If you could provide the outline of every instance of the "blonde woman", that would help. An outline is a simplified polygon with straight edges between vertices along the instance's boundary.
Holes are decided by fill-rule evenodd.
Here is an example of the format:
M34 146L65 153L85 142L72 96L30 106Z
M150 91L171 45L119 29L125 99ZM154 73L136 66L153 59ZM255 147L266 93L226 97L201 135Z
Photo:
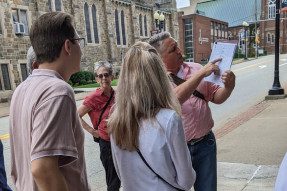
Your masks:
M195 180L195 173L193 169L189 152L184 138L184 134L180 114L180 106L173 92L168 78L162 62L156 50L148 44L143 42L139 42L130 48L125 57L122 67L117 89L116 99L114 109L109 119L108 127L110 128L112 153L116 170L121 181L122 185L124 191L154 191L190 190Z

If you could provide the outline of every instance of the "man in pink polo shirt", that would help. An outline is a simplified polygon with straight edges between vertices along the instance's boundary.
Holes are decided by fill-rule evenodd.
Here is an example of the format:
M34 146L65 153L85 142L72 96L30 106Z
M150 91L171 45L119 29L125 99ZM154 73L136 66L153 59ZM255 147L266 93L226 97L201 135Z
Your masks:
M16 190L23 191L86 191L90 190L87 179L86 168L84 154L84 136L77 110L73 89L66 83L72 74L80 70L81 49L85 44L82 37L80 39L73 25L72 17L65 13L57 12L42 14L33 24L30 30L30 40L35 52L38 69L34 69L31 75L16 88L11 101L10 112L10 124L11 166L11 174Z
M191 156L193 167L196 172L196 181L194 185L195 191L217 191L217 176L216 145L216 141L213 133L211 130L214 124L208 102L210 101L217 104L223 103L231 94L235 85L235 76L233 72L229 71L225 72L222 76L224 88L210 82L204 81L203 78L209 75L213 72L218 73L219 69L217 64L221 59L214 60L203 67L199 64L195 63L184 63L182 55L176 41L172 38L168 32L164 32L153 36L149 41L150 44L155 47L160 54L167 69L174 82L174 90L182 106L182 116L184 127L185 136Z

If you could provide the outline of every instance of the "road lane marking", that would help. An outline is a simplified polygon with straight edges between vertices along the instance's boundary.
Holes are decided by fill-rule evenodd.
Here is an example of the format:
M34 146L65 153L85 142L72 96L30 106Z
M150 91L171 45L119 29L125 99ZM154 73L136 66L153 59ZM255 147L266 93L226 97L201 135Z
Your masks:
M252 65L248 66L241 68L233 70L233 71L237 71L235 72L243 70L248 68L255 67L255 65Z
M268 66L264 65L262 65L258 67L261 69L262 69Z
M285 63L280 65L278 66L282 66L287 65L287 63Z
M10 135L8 134L2 134L1 136L0 134L0 139L3 140L9 139L10 137Z

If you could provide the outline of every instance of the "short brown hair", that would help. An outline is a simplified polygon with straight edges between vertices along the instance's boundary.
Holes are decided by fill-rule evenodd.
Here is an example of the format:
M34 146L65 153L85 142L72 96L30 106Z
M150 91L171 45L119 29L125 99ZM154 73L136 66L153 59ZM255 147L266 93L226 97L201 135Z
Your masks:
M30 37L31 43L34 49L37 59L38 63L48 62L52 62L56 60L59 56L61 52L62 47L66 39L71 39L75 38L76 33L72 23L72 18L69 14L65 13L57 12L52 12L44 14L37 19L33 24L30 31Z

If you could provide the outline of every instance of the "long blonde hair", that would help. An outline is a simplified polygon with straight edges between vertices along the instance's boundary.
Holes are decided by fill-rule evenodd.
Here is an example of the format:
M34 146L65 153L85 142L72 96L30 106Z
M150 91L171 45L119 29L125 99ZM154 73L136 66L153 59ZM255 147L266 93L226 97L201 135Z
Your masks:
M125 56L121 69L121 71L117 87L117 91L113 111L109 119L108 124L111 135L114 139L116 144L122 149L125 149L130 151L134 150L138 147L139 127L141 119L154 119L158 111L162 108L166 108L174 110L179 114L181 113L181 109L178 100L173 92L172 88L162 61L157 52L152 46L144 42L137 42L129 49Z

